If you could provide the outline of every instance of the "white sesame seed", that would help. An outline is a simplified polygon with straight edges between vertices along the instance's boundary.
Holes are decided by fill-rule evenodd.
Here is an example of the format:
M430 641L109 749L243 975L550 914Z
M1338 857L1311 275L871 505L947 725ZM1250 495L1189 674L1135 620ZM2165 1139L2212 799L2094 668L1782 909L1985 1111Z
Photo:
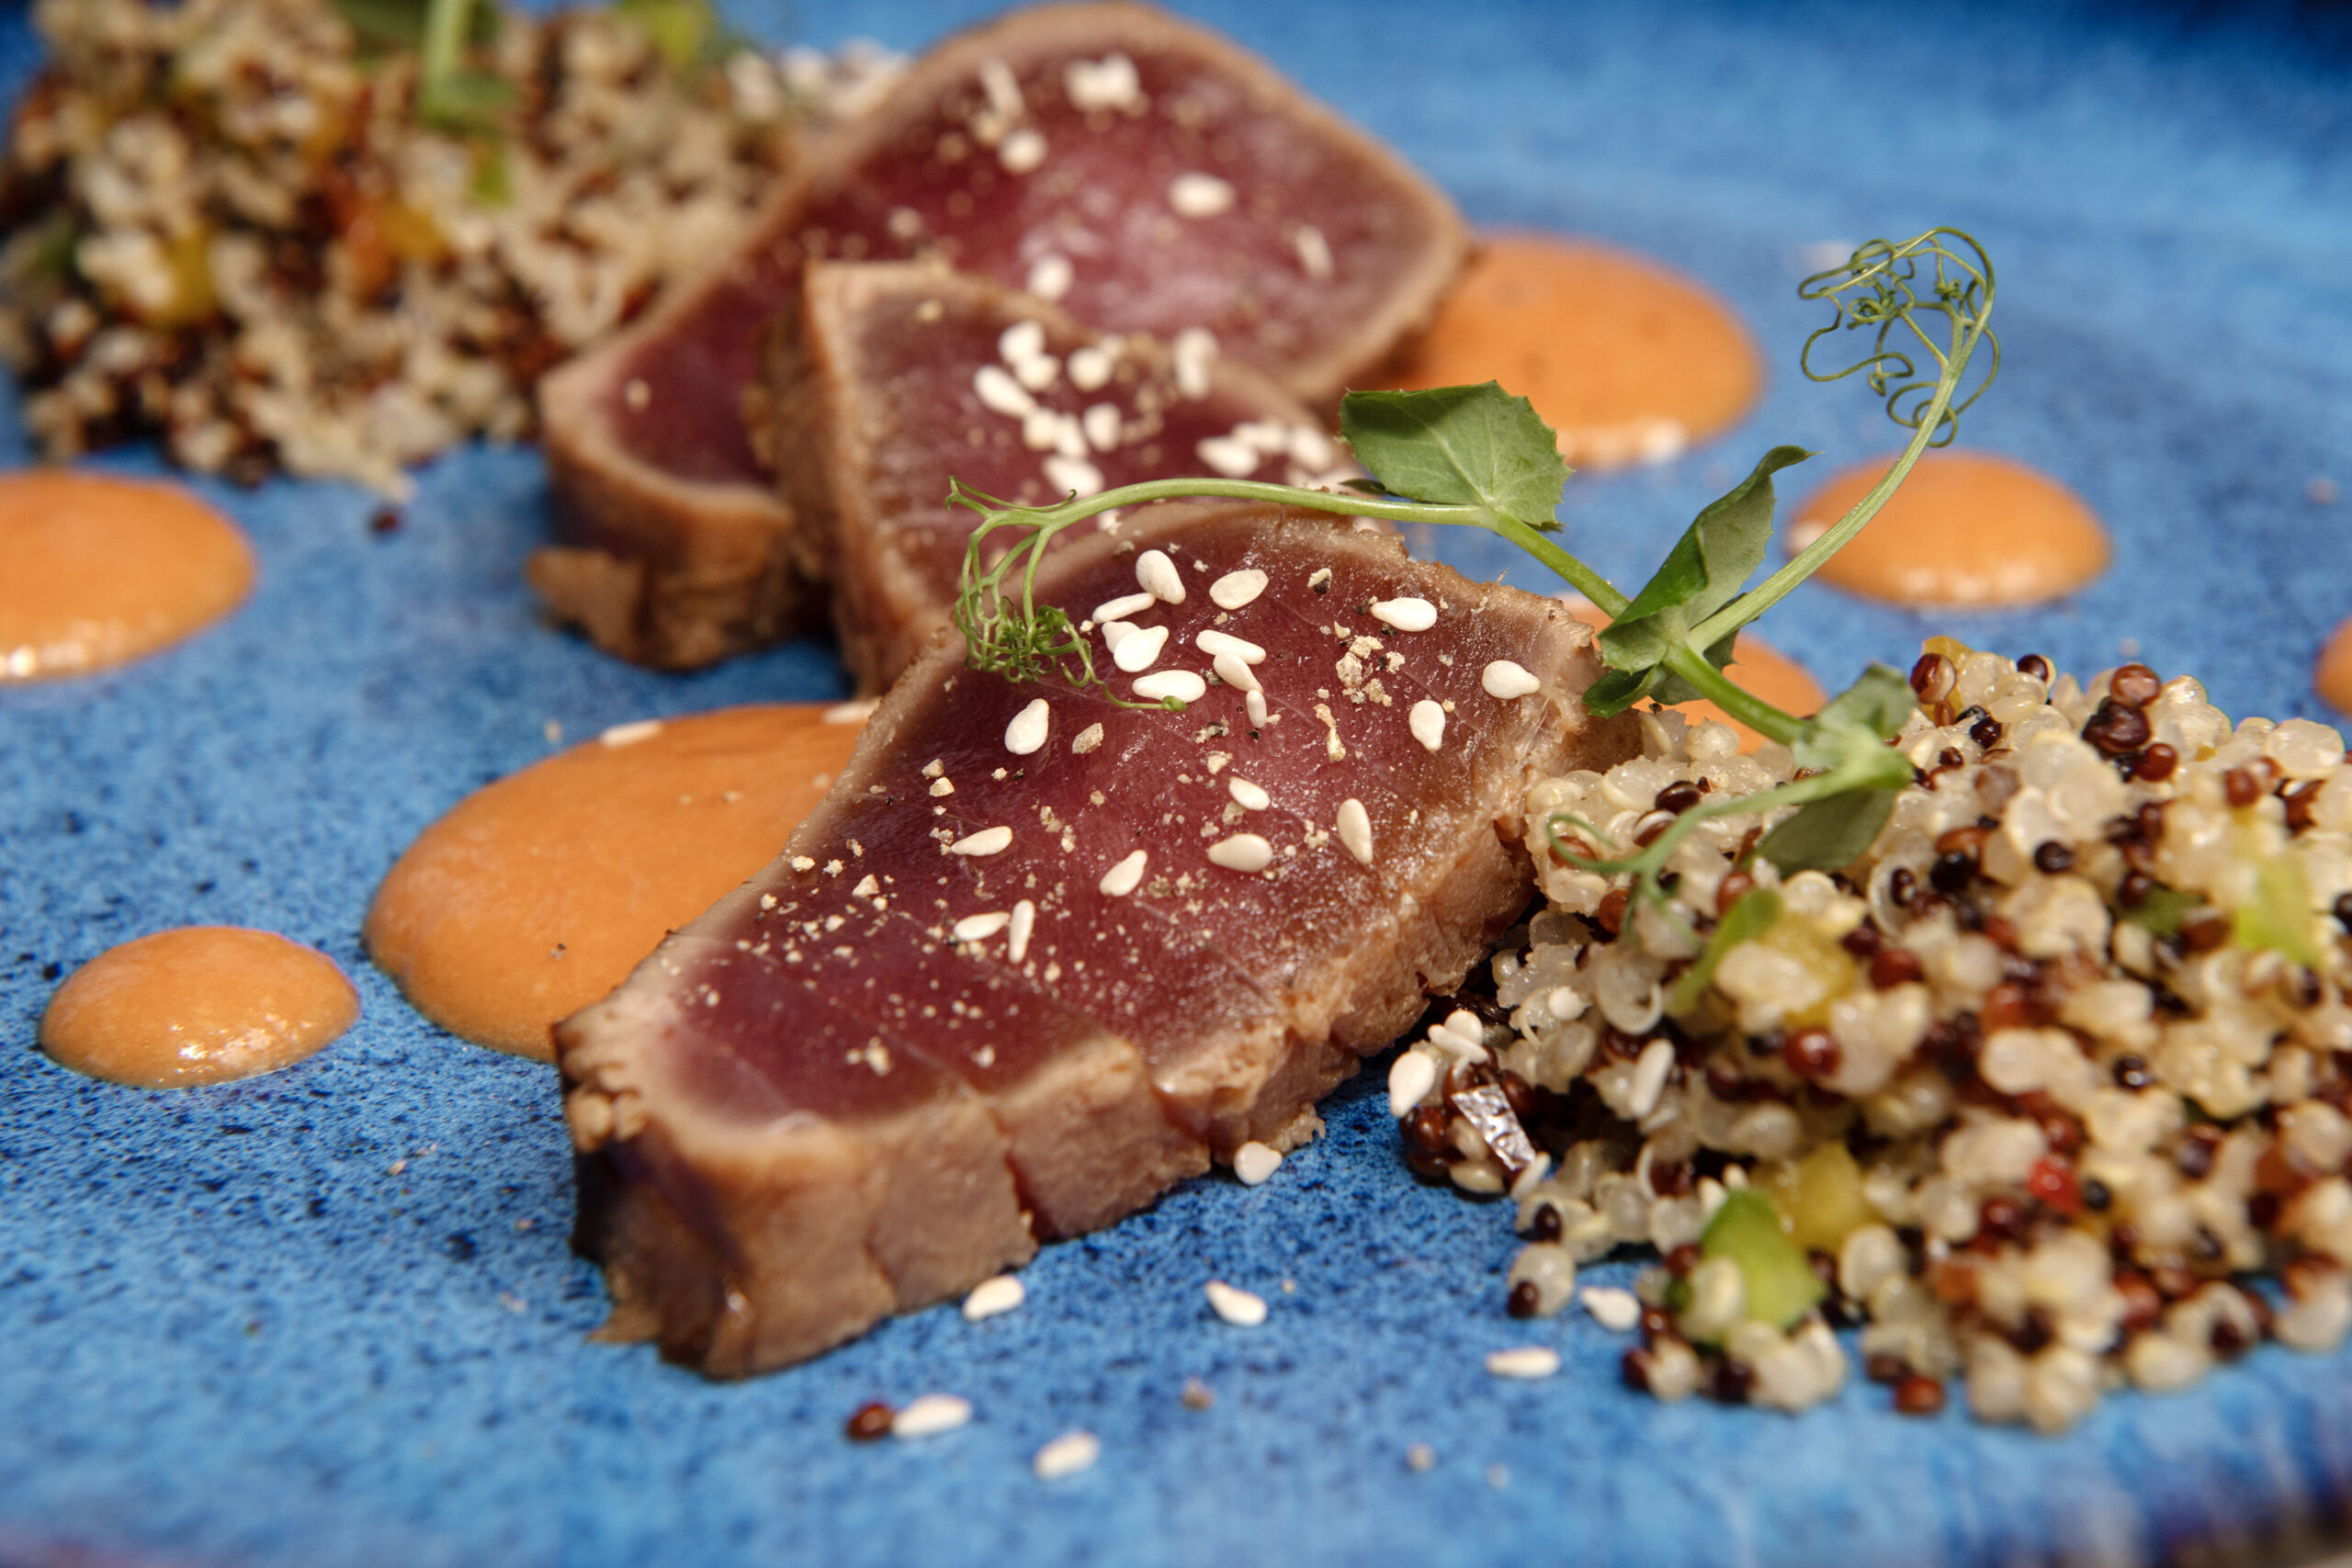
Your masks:
M1232 437L1250 446L1254 451L1266 456L1279 455L1287 448L1291 429L1280 418L1267 418L1262 420L1247 421L1236 425L1230 433Z
M1261 664L1267 657L1266 650L1259 645L1214 628L1200 631L1195 639L1196 645L1201 650L1214 656L1231 655L1250 665Z
M1361 864L1372 864L1374 850L1372 826L1366 809L1359 799L1351 797L1342 801L1337 810L1335 828L1342 845Z
M1043 323L1034 319L1024 319L1006 327L999 335L998 349L1001 358L1009 366L1016 367L1023 361L1039 356L1045 350L1046 336Z
M1135 571L1138 585L1156 599L1170 604L1185 603L1186 590L1175 563L1164 551L1149 548L1137 557Z
M1009 724L1004 734L1004 744L1008 751L1018 756L1031 755L1043 748L1048 737L1050 723L1050 708L1045 698L1035 698L1019 711Z
M1641 1313L1641 1303L1632 1292L1618 1287L1600 1286L1585 1286L1579 1292L1579 1300L1595 1321L1609 1331L1621 1333L1630 1331L1639 1324Z
M1204 328L1190 327L1181 330L1172 341L1170 349L1174 374L1180 392L1186 398L1196 399L1206 396L1210 389L1210 367L1218 355L1218 345L1214 334Z
M1210 846L1206 852L1211 863L1225 868L1244 873L1261 871L1272 859L1272 847L1264 837L1252 833L1243 833L1231 836Z
M1125 53L1114 51L1098 62L1073 60L1065 68L1065 83L1072 107L1083 112L1100 109L1125 109L1140 98L1139 76L1132 61Z
M1244 660L1230 652L1216 654L1212 667L1221 681L1252 697L1261 697L1262 688L1258 677ZM1262 724L1262 716L1252 721Z
M1103 479L1099 469L1087 460L1057 454L1046 458L1043 466L1047 481L1057 491L1071 493L1081 499L1098 493L1103 487Z
M966 917L956 921L953 929L954 939L959 942L975 942L987 941L1004 930L1012 920L1012 915L1006 911L990 911Z
M1057 449L1059 439L1061 415L1055 411L1043 407L1034 407L1022 417L1022 439L1024 446L1033 451L1046 452Z
M1128 637L1136 634L1140 628L1129 621L1114 619L1101 622L1096 629L1103 638L1106 648L1114 652Z
M1486 1370L1497 1378L1521 1380L1538 1380L1551 1377L1558 1371L1561 1360L1557 1351L1548 1347L1528 1346L1490 1352L1485 1359Z
M1033 1460L1033 1472L1041 1481L1054 1481L1080 1473L1092 1467L1100 1460L1101 1443L1092 1433L1082 1430L1073 1430L1051 1440L1038 1450Z
M1023 899L1017 902L1012 913L1008 940L1008 956L1012 963L1018 964L1024 960L1035 926L1036 911L1034 901Z
M1038 257L1032 265L1028 272L1025 285L1027 292L1038 299L1050 302L1057 301L1067 295L1074 281L1074 269L1069 258L1057 253L1049 253Z
M1303 270L1308 277L1317 281L1329 280L1334 274L1334 259L1329 242L1319 229L1312 225L1301 225L1294 236L1294 243Z
M1133 893L1141 883L1148 863L1147 852L1137 848L1114 865L1103 874L1099 885L1099 891L1106 897L1122 897Z
M1053 355L1041 355L1019 361L1012 368L1013 375L1024 389L1034 393L1042 392L1051 388L1059 376L1060 361Z
M1150 608L1158 602L1153 595L1143 592L1112 599L1097 606L1090 617L1100 626L1103 623L1126 620L1130 616Z
M1235 479L1246 478L1257 469L1261 455L1250 445L1230 435L1219 435L1204 438L1196 444L1196 453L1203 462L1221 476Z
M1068 369L1073 385L1082 391L1091 392L1107 384L1113 377L1114 366L1111 357L1103 349L1093 345L1087 345L1072 352L1069 357Z
M1171 181L1169 190L1169 204L1178 215L1188 218L1207 218L1220 215L1233 207L1237 193L1230 183L1215 175L1198 172L1186 172Z
M1266 810L1271 805L1271 798L1267 791L1259 785L1237 776L1228 780L1228 791L1233 800L1248 810Z
M979 78L991 107L997 115L1007 120L1017 119L1025 112L1025 105L1017 79L1009 65L1001 58L991 57L983 61L978 68Z
M1648 1116L1657 1107L1674 1063L1674 1047L1668 1040L1653 1040L1636 1060L1626 1095L1626 1112L1632 1120L1638 1121Z
M1236 1150L1233 1160L1233 1169L1238 1179L1244 1185L1254 1187L1263 1183L1272 1177L1283 1162L1283 1155L1268 1145L1254 1140L1246 1142Z
M938 1435L964 1426L972 1418L972 1407L968 1400L951 1394L933 1393L921 1396L897 1411L892 1419L891 1433L898 1439L914 1439Z
M1240 569L1223 575L1212 584L1209 592L1212 602L1221 608L1229 611L1241 609L1256 600L1264 592L1269 581L1267 572L1257 569Z
M1437 621L1437 609L1429 601L1413 595L1386 601L1374 602L1371 606L1371 613L1374 618L1399 630L1419 632L1430 629Z
M1087 408L1080 418L1081 427L1087 439L1095 449L1107 452L1118 446L1123 430L1122 415L1116 404L1101 401Z
M1113 660L1117 668L1124 672L1134 673L1148 669L1158 660L1169 638L1169 628L1162 626L1147 628L1132 627L1113 645Z
M1172 697L1181 702L1188 704L1201 700L1206 694L1206 682L1202 676L1193 671L1182 670L1157 671L1133 682L1132 689L1136 695L1148 701L1159 702Z
M1256 1294L1229 1285L1220 1280L1211 1280L1204 1286L1204 1293L1213 1311L1228 1325L1243 1327L1252 1327L1262 1324L1267 1314L1266 1303Z
M1090 753L1099 748L1104 737L1103 726L1098 722L1089 726L1073 739L1071 747L1072 753L1082 755Z
M974 390L982 404L993 412L1010 417L1019 418L1028 413L1035 406L1034 399L1006 369L997 365L984 365L974 373Z
M994 826L956 840L950 845L951 852L970 857L989 856L1001 852L1011 845L1013 830L1008 826Z
M601 732L598 739L601 745L610 748L620 748L637 744L660 733L664 723L658 719L646 719L609 727Z
M1245 689L1245 707L1250 726L1262 728L1270 723L1268 704L1261 689Z
M1415 739L1431 753L1439 750L1442 743L1445 726L1445 713L1436 701L1423 699L1414 705L1408 716L1408 727Z
M1033 127L1021 127L1006 136L998 150L999 162L1007 173L1018 175L1032 172L1045 161L1048 149L1045 137Z
M1393 1116L1400 1118L1408 1113L1424 1100L1437 1080L1438 1064L1427 1054L1418 1050L1407 1050L1399 1055L1392 1066L1388 1081L1389 1100Z
M1497 660L1488 663L1482 672L1482 686L1488 694L1499 700L1510 701L1535 693L1541 686L1540 680L1521 665L1508 660Z
M1007 1274L993 1277L974 1287L964 1299L961 1311L967 1321L977 1322L1015 1310L1025 1302L1025 1286L1018 1277Z

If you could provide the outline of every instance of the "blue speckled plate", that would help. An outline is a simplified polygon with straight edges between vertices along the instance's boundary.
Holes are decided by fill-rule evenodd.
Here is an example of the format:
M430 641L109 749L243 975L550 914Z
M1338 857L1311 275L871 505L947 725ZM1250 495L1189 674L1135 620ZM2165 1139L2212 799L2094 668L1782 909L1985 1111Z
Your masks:
M362 959L356 937L372 886L417 829L480 783L545 755L549 719L574 737L633 717L840 690L828 649L803 645L682 680L621 668L539 623L517 570L546 522L536 454L480 449L435 466L397 535L371 536L368 496L333 484L215 493L258 544L262 587L233 622L187 646L103 679L0 694L0 1562L340 1564L1130 1563L2123 1564L2308 1554L2352 1527L2352 1359L2262 1350L2180 1398L2118 1397L2062 1440L1893 1415L1867 1384L1806 1417L1646 1402L1616 1385L1617 1341L1579 1314L1526 1325L1500 1314L1505 1216L1412 1183L1368 1081L1336 1097L1328 1136L1257 1190L1205 1179L1113 1230L1040 1257L1020 1313L975 1325L946 1310L896 1322L811 1366L729 1387L582 1338L605 1306L597 1276L566 1253L570 1159L549 1071L462 1045L424 1025ZM1565 513L1578 547L1621 581L1639 575L1693 511L1772 441L1797 440L1841 461L1887 448L1893 434L1859 389L1810 388L1792 372L1808 314L1791 291L1823 243L1961 223L1997 257L2007 371L1964 435L2061 475L2112 522L2120 559L2087 594L2047 612L1951 622L1961 637L2090 670L2135 649L2163 671L2197 671L2231 712L2321 716L2308 671L2327 628L2352 609L2352 507L2320 504L2317 476L2352 482L2352 40L2345 12L2097 6L1593 5L1215 0L1197 8L1401 146L1482 221L1577 229L1668 258L1719 288L1756 327L1774 368L1764 408L1730 437L1662 468L1576 485ZM312 1062L248 1085L162 1096L76 1079L33 1049L50 976L131 935L186 921L250 922L322 945L359 981L368 1012L353 1035ZM1836 685L1871 657L1904 659L1936 623L1807 590L1767 630ZM975 1402L970 1427L922 1444L851 1448L839 1428L860 1402L940 1389ZM798 36L920 46L975 7L803 0ZM1101 1464L1051 1487L1028 1472L1036 1447L1075 1426L1101 1434ZM1488 1379L1482 1354L1529 1339L1560 1348L1562 1375L1532 1385ZM1270 1321L1245 1333L1208 1315L1198 1287L1213 1274L1263 1292ZM1474 573L1532 571L1490 541L1446 537L1433 547ZM0 69L20 85L34 55L23 8L0 11ZM781 33L779 4L738 17L753 34ZM1179 1404L1188 1376L1215 1391L1211 1410Z

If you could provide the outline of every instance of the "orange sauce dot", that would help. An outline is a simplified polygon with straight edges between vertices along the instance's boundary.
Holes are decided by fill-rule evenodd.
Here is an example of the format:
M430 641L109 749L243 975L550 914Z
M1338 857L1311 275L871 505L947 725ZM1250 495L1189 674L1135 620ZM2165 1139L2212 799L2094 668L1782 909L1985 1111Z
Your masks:
M0 682L75 675L126 662L181 639L225 615L244 599L254 577L254 557L241 531L181 489L61 470L31 470L0 477Z
M1909 606L2003 607L2028 604L2064 596L2087 585L2105 570L2111 556L2107 534L2090 509L2066 487L2024 463L1976 452L1927 452L1879 514L1821 569L1815 577L1865 597ZM1893 461L1884 457L1839 472L1801 504L1788 530L1792 554L1837 522L1879 481Z
M2340 712L2352 716L2352 618L2347 618L2334 632L2320 656L2314 672L2314 686L2319 695Z
M1562 455L1579 467L1604 468L1667 458L1727 427L1747 412L1761 386L1761 363L1753 341L1728 307L1697 284L1647 259L1595 243L1532 234L1487 236L1393 384L1412 389L1498 380L1508 392L1525 396L1557 434Z
M684 925L770 862L850 759L865 710L808 704L736 707L654 725L626 726L485 786L426 829L395 864L376 895L365 927L368 953L425 1017L464 1038L507 1052L550 1059L549 1025L611 992L672 929Z
M112 947L69 976L52 997L39 1027L42 1050L65 1067L119 1083L155 1089L231 1081L275 1070L310 1056L346 1032L360 1013L357 994L335 963L312 949L270 932L233 927L187 927L161 931Z
M1735 685L1792 716L1808 717L1823 706L1826 694L1804 667L1744 629L1735 640L1733 659L1724 671ZM1740 750L1751 753L1764 742L1765 737L1711 701L1701 700L1674 705L1672 709L1694 725L1708 719L1727 724L1740 736ZM1571 612L1597 631L1607 627L1611 618L1578 595L1566 600Z

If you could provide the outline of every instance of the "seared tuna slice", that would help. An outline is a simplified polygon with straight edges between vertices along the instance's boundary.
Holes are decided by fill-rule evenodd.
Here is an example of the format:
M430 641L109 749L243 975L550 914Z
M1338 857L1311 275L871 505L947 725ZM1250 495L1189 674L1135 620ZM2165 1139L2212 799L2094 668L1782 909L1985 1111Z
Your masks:
M775 544L793 527L742 428L741 401L755 378L761 331L793 305L807 261L934 259L1050 299L1088 328L1174 339L1186 330L1317 406L1370 373L1430 313L1466 252L1466 231L1443 197L1391 154L1227 41L1141 6L1099 3L1029 9L951 40L918 64L879 107L828 139L785 181L738 251L671 295L631 330L542 382L542 416L563 542L534 561L532 579L552 604L614 651L651 664L692 665L772 637L808 602Z
M1203 687L1185 711L1118 705L1096 691L1009 682L964 668L960 646L934 649L891 691L831 794L758 879L665 942L616 993L557 1028L581 1172L580 1246L604 1263L615 1303L609 1336L659 1338L666 1355L726 1376L786 1364L1023 1260L1038 1239L1103 1224L1251 1139L1291 1145L1312 1130L1312 1101L1408 1025L1430 993L1450 989L1525 905L1531 882L1514 820L1532 777L1620 761L1638 745L1633 719L1589 723L1577 697L1598 673L1589 633L1556 603L1407 559L1397 539L1272 508L1160 508L1074 543L1047 561L1039 593L1080 618L1172 566L1185 595L1126 609L1125 637L1166 636L1148 673L1102 668L1121 697L1154 672ZM1434 626L1402 632L1371 616L1371 603L1409 598L1432 606ZM1238 681L1207 684L1215 653Z
M1358 472L1300 405L1260 374L1202 357L1193 339L1177 355L1138 333L1096 337L1049 307L979 277L922 264L816 263L809 269L797 330L774 334L772 444L809 575L833 583L833 615L845 659L864 691L883 692L948 620L974 515L943 504L952 478L991 496L1035 504L1150 479L1207 473L1313 485Z

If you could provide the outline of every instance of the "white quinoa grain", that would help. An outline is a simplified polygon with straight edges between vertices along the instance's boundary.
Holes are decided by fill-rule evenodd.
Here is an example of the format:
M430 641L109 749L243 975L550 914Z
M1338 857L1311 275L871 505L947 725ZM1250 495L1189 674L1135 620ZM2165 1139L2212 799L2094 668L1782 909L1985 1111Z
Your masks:
M974 1287L964 1299L961 1311L967 1321L976 1322L1013 1311L1025 1302L1025 1286L1019 1277L1006 1274L993 1277Z
M1008 725L1004 737L1005 750L1017 756L1030 755L1042 749L1047 740L1050 723L1050 711L1047 702L1042 697L1034 700L1022 708Z
M1218 1317L1234 1326L1253 1327L1261 1325L1267 1316L1267 1305L1262 1298L1251 1292L1213 1279L1203 1287L1208 1303Z
M1206 852L1211 863L1222 867L1242 873L1254 873L1264 869L1272 860L1272 847L1266 839L1255 833L1243 833L1231 836L1210 846Z
M1445 725L1445 712L1436 701L1422 699L1415 703L1408 715L1408 726L1413 738L1429 751L1437 752L1442 746Z
M1557 1350L1543 1346L1526 1346L1489 1352L1485 1359L1486 1371L1497 1378L1515 1380L1542 1380L1556 1374L1560 1368L1560 1358Z
M1482 673L1482 687L1488 694L1499 700L1510 701L1533 694L1541 688L1541 681L1519 663L1507 660L1498 660L1487 663Z
M1238 1179L1246 1186L1259 1186L1271 1178L1283 1163L1283 1155L1262 1142L1251 1141L1245 1143L1236 1151L1233 1161L1233 1169Z
M933 1393L921 1396L898 1410L893 1416L891 1428L894 1438L914 1439L934 1436L966 1426L972 1417L973 1409L968 1400L953 1394Z
M1041 1481L1054 1481L1080 1473L1092 1467L1100 1460L1101 1443L1092 1432L1074 1430L1056 1438L1042 1447L1033 1458L1033 1472Z

